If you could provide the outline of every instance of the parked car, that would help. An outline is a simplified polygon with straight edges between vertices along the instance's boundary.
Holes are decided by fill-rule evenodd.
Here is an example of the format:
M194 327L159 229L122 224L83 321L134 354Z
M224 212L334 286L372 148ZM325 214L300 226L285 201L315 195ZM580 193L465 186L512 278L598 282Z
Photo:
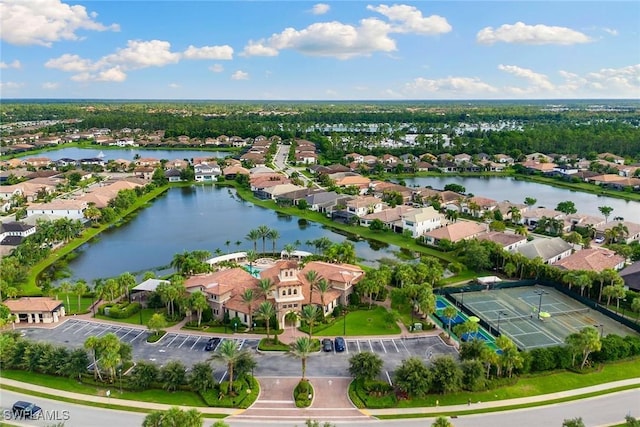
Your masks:
M13 415L20 418L29 419L36 418L42 410L41 408L33 403L28 402L24 401L18 401L14 403L12 409Z
M335 351L337 352L341 352L345 351L345 342L344 338L340 337L336 337L335 340Z
M333 352L333 342L331 339L327 338L326 338L322 340L322 347L323 351L328 352Z
M218 338L210 338L207 342L205 346L205 351L213 351L216 347L220 341L220 339Z
M603 237L596 237L594 240L595 243L600 244L604 242L605 240L605 238Z

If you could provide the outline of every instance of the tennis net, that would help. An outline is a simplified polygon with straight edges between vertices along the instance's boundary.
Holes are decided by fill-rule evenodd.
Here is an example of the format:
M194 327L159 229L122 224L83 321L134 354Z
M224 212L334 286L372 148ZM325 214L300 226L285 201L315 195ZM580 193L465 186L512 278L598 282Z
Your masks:
M588 308L584 308L580 309L562 311L552 312L546 312L550 315L549 317L569 316L574 315L586 313L591 310ZM499 321L514 321L531 319L539 317L537 311L529 314L524 315L508 316L501 316ZM498 321L497 317L491 320L494 321ZM541 313L545 313L544 311Z

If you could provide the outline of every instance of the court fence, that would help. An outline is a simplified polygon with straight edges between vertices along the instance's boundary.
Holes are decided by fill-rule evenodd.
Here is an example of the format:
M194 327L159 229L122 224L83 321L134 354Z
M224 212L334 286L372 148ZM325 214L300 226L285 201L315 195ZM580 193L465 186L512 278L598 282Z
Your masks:
M626 326L639 333L640 333L640 325L632 320L622 316L603 305L600 304L571 290L557 282L539 279L529 279L510 282L505 281L484 285L470 283L462 287L440 288L435 291L435 293L444 296L453 303L458 305L459 309L469 316L475 316L476 314L459 301L455 300L451 295L466 292L474 292L486 290L503 289L522 287L530 287L536 285L544 286L552 288L559 292L588 307L597 311L611 319ZM479 324L489 331L490 325L481 319Z

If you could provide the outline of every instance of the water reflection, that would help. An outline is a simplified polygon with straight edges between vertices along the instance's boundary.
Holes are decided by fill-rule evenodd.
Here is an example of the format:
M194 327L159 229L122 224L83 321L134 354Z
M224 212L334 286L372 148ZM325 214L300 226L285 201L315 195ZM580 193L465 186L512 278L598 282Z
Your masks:
M69 262L71 280L82 278L90 282L98 278L112 277L125 272L142 272L168 265L175 254L184 251L203 249L213 253L218 249L224 252L253 249L253 243L245 238L248 232L260 224L278 230L280 236L276 243L277 251L281 250L287 243L300 242L298 249L314 252L315 248L306 243L325 236L334 242L343 242L345 237L316 223L295 221L292 216L279 214L244 201L227 188L217 188L213 186L193 186L171 189L145 209L136 214L125 224L102 233L99 239L83 245L78 256ZM384 258L394 258L399 247L361 240L354 243L358 259L369 265L377 265L377 260ZM272 249L272 241L266 241L267 250Z
M106 161L120 159L132 161L136 156L143 157L169 160L180 159L192 159L196 157L223 158L233 154L227 151L184 150L150 149L130 148L132 149L114 149L102 147L89 148L67 147L52 151L43 153L40 155L55 161L64 158L78 159L87 158L92 158L104 155L103 159ZM33 154L26 153L17 157L33 157Z

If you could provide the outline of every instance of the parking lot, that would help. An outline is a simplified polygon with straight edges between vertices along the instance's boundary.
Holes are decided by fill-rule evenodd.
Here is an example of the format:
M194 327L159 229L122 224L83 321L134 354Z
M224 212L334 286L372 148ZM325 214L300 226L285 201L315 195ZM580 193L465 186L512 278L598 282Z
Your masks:
M213 335L172 332L168 333L157 342L152 344L145 342L149 332L146 328L132 325L116 325L83 320L70 319L53 329L37 328L30 328L22 330L29 339L77 348L82 347L88 336L102 336L108 333L114 333L123 342L131 345L134 360L145 360L161 365L171 360L181 360L187 367L210 358L223 339L234 339L239 347L254 354L257 366L254 372L255 376L276 376L285 377L301 375L301 365L300 361L280 352L275 353L257 352L259 338L225 337L215 342L212 351L205 351L206 344ZM457 357L457 350L448 346L437 336L412 338L390 337L353 339L347 338L344 352L320 352L311 355L307 362L307 375L314 377L330 377L349 376L348 370L350 357L361 352L374 352L384 360L383 375L387 380L393 377L393 372L407 357L418 357L428 364L433 357L445 354ZM222 362L213 362L215 377L220 381L226 376L226 368Z

